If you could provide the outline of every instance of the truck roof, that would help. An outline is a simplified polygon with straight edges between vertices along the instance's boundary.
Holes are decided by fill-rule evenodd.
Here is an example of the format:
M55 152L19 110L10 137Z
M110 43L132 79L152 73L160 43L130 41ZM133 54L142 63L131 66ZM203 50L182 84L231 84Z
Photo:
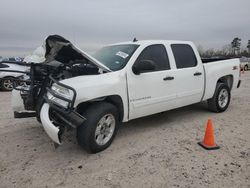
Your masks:
M145 45L155 44L164 43L170 43L168 44L175 43L180 43L189 44L194 42L189 41L173 40L139 40L135 42L131 41L117 43L111 44L109 45L114 45L129 44Z

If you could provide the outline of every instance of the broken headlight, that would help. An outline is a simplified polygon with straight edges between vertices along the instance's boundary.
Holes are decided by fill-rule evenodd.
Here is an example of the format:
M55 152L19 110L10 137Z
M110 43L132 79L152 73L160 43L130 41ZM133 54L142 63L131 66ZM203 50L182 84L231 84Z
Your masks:
M54 103L65 108L68 108L69 106L70 101L74 100L73 99L73 91L69 89L59 85L55 83L55 84L52 85L51 89L52 93L48 92L47 94L47 98Z

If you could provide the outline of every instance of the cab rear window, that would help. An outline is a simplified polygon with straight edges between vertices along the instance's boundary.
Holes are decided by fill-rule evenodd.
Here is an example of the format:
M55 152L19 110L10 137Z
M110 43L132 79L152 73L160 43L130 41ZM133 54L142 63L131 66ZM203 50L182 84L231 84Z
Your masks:
M171 46L171 50L172 49L176 64L176 67L179 69L184 68L195 67L197 64L197 60L194 52L191 46L187 44L172 44Z

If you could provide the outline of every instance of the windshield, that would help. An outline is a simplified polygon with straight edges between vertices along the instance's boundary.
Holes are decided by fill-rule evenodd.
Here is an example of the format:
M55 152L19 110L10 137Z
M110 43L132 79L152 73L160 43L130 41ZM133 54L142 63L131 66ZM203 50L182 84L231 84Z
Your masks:
M107 46L102 48L96 52L93 56L95 58L113 71L116 71L122 69L126 65L130 58L138 47L140 45L131 44L127 44L125 45L119 45Z

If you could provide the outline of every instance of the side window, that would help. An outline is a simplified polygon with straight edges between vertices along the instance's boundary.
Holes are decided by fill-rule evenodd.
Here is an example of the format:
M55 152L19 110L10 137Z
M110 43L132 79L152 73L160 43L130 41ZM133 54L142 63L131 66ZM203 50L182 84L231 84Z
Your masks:
M172 44L171 46L171 50L172 49L176 64L176 66L178 69L182 68L195 67L197 64L197 60L193 50L191 46L186 44Z
M8 68L9 66L5 64L0 63L0 68Z
M171 69L170 68L170 66L168 56L164 45L160 44L155 44L157 45L151 45L145 48L141 53L137 59L136 62L137 63L144 60L150 60L155 62L156 67L154 71L158 71Z
M15 58L11 57L10 59L9 57L9 61L15 61Z

